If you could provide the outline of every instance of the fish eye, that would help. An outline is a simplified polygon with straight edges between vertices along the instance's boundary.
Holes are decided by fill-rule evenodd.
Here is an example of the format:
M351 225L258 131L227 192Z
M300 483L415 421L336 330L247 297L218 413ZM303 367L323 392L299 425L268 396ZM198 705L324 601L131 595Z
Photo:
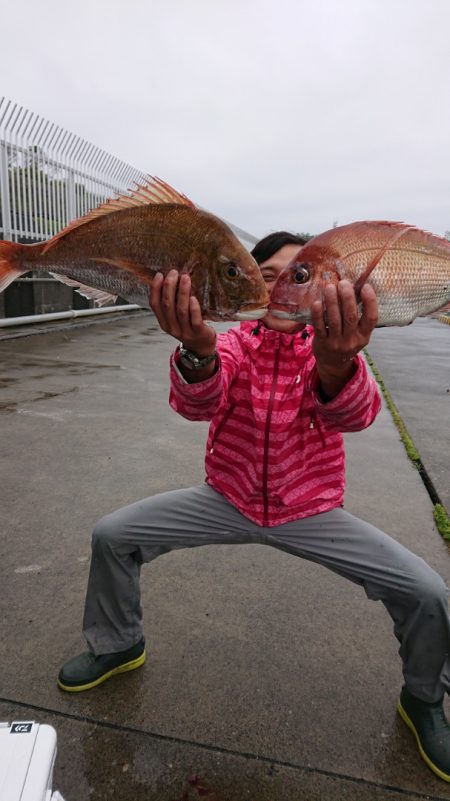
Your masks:
M235 265L231 264L226 268L226 273L229 278L233 278L237 277L238 273L237 267Z
M296 284L304 284L309 280L310 276L310 271L308 265L304 264L299 264L294 267L293 272L293 279Z

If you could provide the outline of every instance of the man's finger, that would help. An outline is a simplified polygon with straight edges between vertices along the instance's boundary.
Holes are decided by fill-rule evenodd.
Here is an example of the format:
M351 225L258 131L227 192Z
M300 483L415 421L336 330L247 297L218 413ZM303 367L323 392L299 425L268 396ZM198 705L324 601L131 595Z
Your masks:
M189 274L183 274L180 278L178 286L178 291L176 295L176 312L178 320L183 327L190 326L190 302L191 280Z
M311 322L314 328L315 336L322 338L326 338L327 334L327 330L326 323L324 315L324 307L322 301L315 301L311 307Z
M177 271L173 269L166 276L162 287L161 298L161 306L163 314L171 330L177 325L176 305L176 298L179 280L179 275Z
M166 326L166 322L162 307L162 292L164 277L162 273L159 272L154 275L150 289L150 306L156 317L161 328L165 330Z
M341 336L342 332L342 318L337 287L332 284L325 285L324 294L324 303L325 307L326 323L328 327L328 336L331 337Z
M367 338L369 338L378 321L378 304L376 294L372 286L368 284L364 284L361 290L362 314L359 324L359 331Z
M355 294L353 286L348 280L341 280L338 285L338 293L340 304L342 320L342 328L344 336L353 334L356 330L358 325L358 312Z
M189 300L190 321L192 329L194 333L198 333L202 328L205 324L202 315L200 304L197 298L192 295Z
M163 280L163 273L157 272L153 278L150 288L150 304L153 311L160 305L161 291Z

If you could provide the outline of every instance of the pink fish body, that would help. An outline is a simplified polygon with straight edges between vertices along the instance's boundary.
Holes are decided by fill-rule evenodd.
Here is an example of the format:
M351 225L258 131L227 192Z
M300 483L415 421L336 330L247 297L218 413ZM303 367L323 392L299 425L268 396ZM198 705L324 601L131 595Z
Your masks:
M329 283L337 284L339 280L348 279L354 285L357 296L364 283L372 285L377 295L379 308L378 326L408 325L418 316L424 316L445 308L450 304L450 242L444 239L403 223L380 221L367 221L354 223L328 230L306 243L293 260L280 274L271 292L270 310L275 316L309 322L312 302L322 299L324 286Z

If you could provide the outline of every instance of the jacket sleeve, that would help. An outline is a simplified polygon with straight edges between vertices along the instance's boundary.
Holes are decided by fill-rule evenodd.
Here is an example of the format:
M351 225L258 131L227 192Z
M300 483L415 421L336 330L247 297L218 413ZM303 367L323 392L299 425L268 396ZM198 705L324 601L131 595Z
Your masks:
M188 383L184 378L178 368L176 362L178 349L171 355L170 364L170 387L169 402L171 407L184 418L195 421L211 420L227 396L229 387L239 368L240 359L242 355L242 349L239 341L232 330L218 336L217 343L217 370L209 379L195 383Z
M313 394L316 411L324 421L328 428L342 433L360 431L371 425L381 408L381 399L376 382L369 374L365 361L361 355L356 355L357 370L354 375L335 398L325 403L321 401L317 391L319 382L318 369L314 366L309 377L309 383Z

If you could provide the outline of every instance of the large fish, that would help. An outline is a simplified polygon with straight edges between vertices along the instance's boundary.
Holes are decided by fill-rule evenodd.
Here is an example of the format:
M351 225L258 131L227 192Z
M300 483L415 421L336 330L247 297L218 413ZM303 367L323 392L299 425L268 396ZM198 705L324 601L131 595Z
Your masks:
M380 221L369 221L354 223L329 230L308 241L299 251L293 260L280 274L271 292L270 310L275 316L309 322L311 304L322 297L324 286L328 283L336 284L341 279L349 279L354 286L357 298L364 283L371 284L377 294L379 309L378 327L410 324L417 316L424 316L450 307L450 242L444 239L403 223Z
M27 245L0 240L0 291L4 290L14 279L31 270L48 272L100 305L122 298L149 309L149 289L156 271L165 273L174 268L191 275L192 293L198 298L204 318L214 320L237 320L258 319L266 313L269 299L266 287L256 262L225 223L211 214L197 208L191 201L157 178L149 178L147 184L105 203L72 223L46 242Z

